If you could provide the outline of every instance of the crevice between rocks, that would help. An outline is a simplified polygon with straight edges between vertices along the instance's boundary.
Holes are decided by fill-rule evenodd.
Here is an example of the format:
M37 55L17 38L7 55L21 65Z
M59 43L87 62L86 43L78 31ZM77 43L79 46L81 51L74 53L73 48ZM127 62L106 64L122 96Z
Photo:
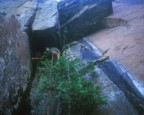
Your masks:
M31 69L31 76L28 82L26 90L23 92L22 91L21 97L22 95L21 100L19 104L18 108L12 111L12 115L31 115L31 111L30 98L29 99L30 95L30 92L33 80L35 75L36 67L36 63L31 61L32 66ZM35 18L36 13L38 9L38 5L37 3L36 8L33 13L31 17L30 17L28 21L25 29L24 30L27 34L29 39L30 47L30 54L32 58L33 54L33 42L31 38L32 38L32 25Z
M17 109L15 109L12 111L12 115L31 115L30 95L31 87L32 87L32 83L35 77L37 65L38 61L36 60L32 60L32 57L40 57L42 56L44 51L45 51L46 47L56 47L60 49L60 51L62 47L61 45L61 41L59 29L59 25L56 26L58 27L52 28L41 30L33 30L33 28L32 26L34 22L36 15L37 11L39 10L38 6L38 2L36 8L34 11L32 15L29 19L24 30L27 34L29 39L30 45L31 62L32 64L31 76L28 82L28 83L27 87L25 91L20 93L21 99L21 100ZM60 41L57 41L58 40Z

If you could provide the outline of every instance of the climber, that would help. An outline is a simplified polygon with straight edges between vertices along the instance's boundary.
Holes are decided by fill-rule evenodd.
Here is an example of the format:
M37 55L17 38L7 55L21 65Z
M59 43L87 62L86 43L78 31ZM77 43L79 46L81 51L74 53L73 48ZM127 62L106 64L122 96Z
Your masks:
M60 56L60 52L58 48L53 47L51 48L46 48L46 49L43 54L43 56L39 58L40 57L33 57L32 60L35 60L40 61L46 59L54 61L58 60Z

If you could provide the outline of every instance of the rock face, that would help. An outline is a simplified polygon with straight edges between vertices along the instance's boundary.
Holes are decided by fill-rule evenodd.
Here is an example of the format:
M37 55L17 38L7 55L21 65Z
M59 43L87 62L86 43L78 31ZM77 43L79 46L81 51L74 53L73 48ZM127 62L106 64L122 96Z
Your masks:
M130 102L129 100L121 90L109 79L109 75L103 71L104 70L99 67L100 66L96 66L96 69L97 75L93 76L86 76L86 78L98 84L102 89L102 94L105 96L107 96L108 103L105 105L99 107L98 110L93 113L93 115L128 115L138 115L138 113L137 111ZM82 63L86 63L90 61L93 61L101 57L102 55L97 48L93 46L90 42L85 39L83 39L83 40L77 43L78 44L73 44L67 45L67 51L69 55L76 56L80 58ZM106 62L109 61L108 59ZM135 99L134 97L133 101ZM101 65L100 63L99 65Z
M32 39L34 46L33 45L34 50L44 50L44 48L49 47L59 47L60 49L60 44L59 27L59 17L57 7L57 1L55 0L38 0L38 6L35 18L34 17L34 21L32 27Z
M59 2L58 7L60 18L60 24L61 34L64 44L72 41L81 39L85 36L100 28L101 24L100 23L104 17L105 17L112 13L112 2L111 0L107 1L109 0L71 0L69 3L69 0L64 0Z
M38 0L38 7L34 21L32 27L33 31L40 30L44 30L50 28L52 28L57 25L58 17L57 5L57 1L55 0L51 0L47 1L43 0L42 2L42 0Z
M15 16L19 21L21 25L22 30L26 31L28 34L29 35L31 44L32 52L39 51L41 51L45 49L45 47L60 47L59 25L59 16L57 8L57 1L55 0L15 0L9 0L7 1L0 1L0 12L12 15L16 15Z
M26 34L27 33L22 32L20 26L19 22L17 20L14 16L9 16L5 14L0 13L0 104L0 114L2 115L6 114L7 115L11 115L11 112L12 110L17 108L20 100L20 96L22 95L25 90L27 86L27 83L29 79L31 74L31 70L30 55L28 38Z

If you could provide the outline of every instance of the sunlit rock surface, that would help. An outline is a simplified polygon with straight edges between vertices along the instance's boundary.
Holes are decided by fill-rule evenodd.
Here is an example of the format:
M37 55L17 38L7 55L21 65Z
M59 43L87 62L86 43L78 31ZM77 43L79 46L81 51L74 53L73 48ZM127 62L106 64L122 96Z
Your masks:
M28 38L26 34L27 33L22 32L18 21L14 16L10 16L3 13L2 15L0 12L0 115L11 115L11 111L14 109L17 109L21 97L27 86L27 84L31 74L31 73L30 52Z
M94 31L101 28L101 24L100 24L103 18L104 18L110 14L112 13L112 1L110 0L70 0L72 1L67 0L63 0L58 3L58 9L60 17L60 25L62 38L64 43L67 43L76 40L81 39L85 36Z

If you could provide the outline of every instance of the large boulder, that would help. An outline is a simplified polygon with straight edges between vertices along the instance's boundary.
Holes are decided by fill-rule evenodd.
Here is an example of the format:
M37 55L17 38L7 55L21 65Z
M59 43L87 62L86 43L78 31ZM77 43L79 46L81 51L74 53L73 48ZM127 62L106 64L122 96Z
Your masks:
M70 42L75 41L73 40L78 40L98 29L100 29L101 24L100 23L104 17L105 17L112 13L112 0L70 0L72 1L67 0L63 0L59 2L58 7L60 18L60 25L61 33L63 41L64 44Z
M26 33L22 32L21 29L20 25L17 19L13 16L6 15L5 13L0 13L0 104L0 114L2 115L6 114L7 115L11 115L11 111L14 109L17 109L19 103L22 95L25 90L27 86L28 81L31 75L31 71L30 54L28 37L27 37Z

